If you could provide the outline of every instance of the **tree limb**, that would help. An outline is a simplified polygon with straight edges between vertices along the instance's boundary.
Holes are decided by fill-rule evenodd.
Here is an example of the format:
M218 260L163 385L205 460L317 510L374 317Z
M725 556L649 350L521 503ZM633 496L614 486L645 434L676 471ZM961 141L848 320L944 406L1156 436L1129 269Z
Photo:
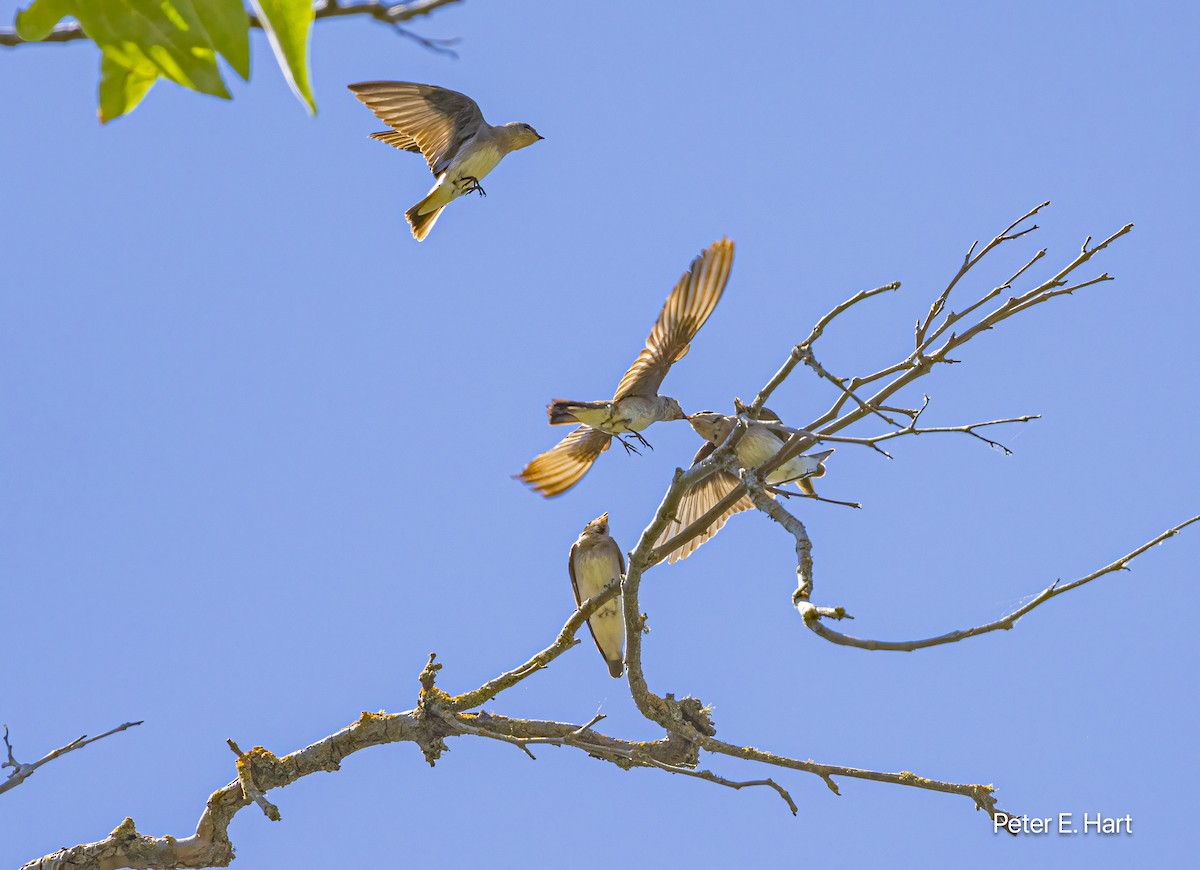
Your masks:
M839 792L833 776L870 780L966 796L993 819L1008 812L997 808L991 785L945 782L922 777L908 771L885 772L805 761L718 740L706 711L693 697L677 701L671 694L661 697L651 691L646 681L642 663L642 635L646 620L639 608L640 583L645 573L656 565L654 543L670 521L689 483L689 476L701 467L696 466L688 472L678 469L652 520L643 531L635 548L629 555L628 568L623 588L627 638L626 667L632 696L643 716L657 723L671 735L690 741L700 750L813 774L821 778L835 794ZM734 440L732 435L704 463L727 461L720 453ZM752 478L748 485L758 487L757 481Z
M1175 526L1134 550L1095 572L1065 584L1056 581L1033 597L1029 602L995 621L971 628L958 630L927 639L908 641L882 641L858 638L835 631L823 625L820 620L824 616L835 615L839 608L832 614L829 608L817 608L804 599L794 597L794 602L806 626L822 638L836 644L870 650L911 651L956 642L1001 629L1007 630L1013 628L1018 620L1037 607L1053 598L1115 571L1128 570L1128 563L1148 550L1174 536L1193 523L1200 522L1199 514Z
M491 700L501 692L521 681L533 673L542 669L561 654L580 642L575 635L591 615L620 592L620 587L615 585L607 588L597 595L583 602L571 616L553 643L521 665L489 681L478 689L445 699L443 705L445 709L457 712L477 707Z
M50 752L37 761L29 764L20 763L15 759L12 746L9 740L9 729L5 724L3 740L7 751L7 760L0 764L0 769L12 767L13 771L4 782L0 784L0 794L10 790L21 784L41 766L61 756L111 735L135 726L142 724L142 721L128 722L90 739L85 734L70 743Z

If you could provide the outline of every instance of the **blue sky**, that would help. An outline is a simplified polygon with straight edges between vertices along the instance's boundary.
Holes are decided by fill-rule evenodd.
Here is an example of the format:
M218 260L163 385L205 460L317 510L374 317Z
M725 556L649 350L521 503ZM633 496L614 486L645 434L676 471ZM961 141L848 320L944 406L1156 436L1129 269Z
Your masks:
M1039 308L968 345L959 364L922 381L934 425L1040 412L1044 419L1002 433L1010 458L966 437L930 436L892 444L894 460L842 446L821 491L865 506L796 505L814 539L818 601L854 612L852 633L889 639L919 637L996 619L1057 578L1084 575L1197 512L1195 294L1197 11L1174 4L775 4L746 11L726 3L469 3L444 9L415 29L462 40L455 62L361 20L318 24L311 53L319 116L306 116L255 34L253 79L225 103L160 83L132 115L102 128L94 120L98 54L91 45L27 46L1 55L4 272L0 297L0 559L5 617L0 643L0 712L22 760L133 718L146 723L47 766L0 801L0 866L106 835L128 814L143 833L189 835L209 794L235 776L226 738L285 754L341 728L366 710L411 708L427 653L438 651L445 689L469 689L548 644L572 609L565 554L584 523L604 511L628 550L698 440L684 423L655 427L648 456L609 452L575 491L545 502L509 478L559 435L544 423L549 398L605 398L638 351L672 283L699 249L726 234L739 246L727 296L664 388L690 412L752 396L823 312L855 291L899 279L904 287L845 318L822 341L822 362L840 374L866 373L907 353L913 323L956 269L967 246L1048 198L1041 231L983 266L959 299L993 286L1039 246L1050 248L1042 274L1130 220L1137 228L1095 264L1119 279ZM240 867L333 867L426 853L457 864L610 866L613 847L637 864L895 866L1127 867L1178 860L1193 822L1183 785L1195 775L1195 528L1114 575L1046 605L1011 631L908 655L835 648L805 631L791 607L793 548L764 516L742 515L687 562L650 572L642 589L650 686L712 703L720 738L802 758L997 785L1001 806L1039 816L1086 811L1134 817L1132 837L998 837L965 799L845 779L839 799L814 777L774 771L801 806L796 819L768 789L732 790L651 771L623 772L567 749L543 749L536 764L508 745L460 738L432 771L411 744L374 748L273 795L284 821L243 811L231 828ZM366 139L379 125L344 85L375 77L434 82L472 94L490 121L532 122L547 140L508 158L485 182L490 197L453 203L424 244L412 241L401 216L431 182L421 160ZM491 705L496 713L583 722L601 708L607 733L638 740L657 736L587 642ZM830 388L800 370L770 404L797 425L829 405ZM707 767L733 778L765 775L751 766L707 758Z

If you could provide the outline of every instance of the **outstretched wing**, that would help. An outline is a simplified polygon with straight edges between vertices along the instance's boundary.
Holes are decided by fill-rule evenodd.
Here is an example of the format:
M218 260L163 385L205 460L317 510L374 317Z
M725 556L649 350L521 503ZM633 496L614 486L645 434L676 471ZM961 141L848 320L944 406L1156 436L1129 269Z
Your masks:
M393 138L385 132L371 135L404 150L420 150L435 175L440 175L460 149L463 143L473 136L485 121L477 104L470 98L458 92L431 85L407 82L374 81L348 85L350 90L383 121L401 135Z
M612 436L582 424L566 436L554 447L532 459L517 477L546 497L556 496L570 489L584 476L601 453L609 448Z
M657 540L655 546L661 547L702 518L741 483L737 477L727 472L718 471L693 484L684 495L678 506L676 514ZM753 503L748 495L744 494L719 515L713 518L707 523L703 532L673 550L667 557L668 564L684 559L715 535L732 515L753 508ZM706 442L697 453L692 464L698 464L716 449L716 445Z
M714 310L724 291L732 265L734 245L728 238L715 243L695 258L667 299L641 353L621 380L614 397L615 401L630 395L654 397L672 364L685 356L692 340Z

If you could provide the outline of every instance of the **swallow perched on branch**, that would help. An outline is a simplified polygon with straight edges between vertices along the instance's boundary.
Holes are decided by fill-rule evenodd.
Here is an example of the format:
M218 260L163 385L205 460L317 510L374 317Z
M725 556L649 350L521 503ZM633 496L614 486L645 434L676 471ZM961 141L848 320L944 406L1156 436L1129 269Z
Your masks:
M556 496L575 486L616 436L628 452L638 452L623 436L631 436L645 446L650 446L640 432L655 422L686 419L678 400L657 393L671 365L686 356L691 342L719 302L732 268L734 242L723 238L695 258L666 301L642 351L621 380L612 401L579 402L557 399L547 407L551 425L581 423L552 449L534 458L517 477L547 497Z
M606 513L587 524L571 548L569 556L569 570L577 606L615 584L619 586L625 573L624 557L619 547L608 531L608 514ZM597 647L607 663L611 677L618 678L623 675L625 634L622 596L619 592L616 597L607 602L588 619L589 628Z
M487 195L479 183L507 154L544 138L529 124L516 121L495 127L487 123L475 101L461 93L432 85L407 82L375 81L348 85L349 90L393 130L373 133L369 136L402 150L422 153L437 181L432 191L404 214L418 242L428 235L444 207L459 196L472 192Z
M718 470L691 485L679 503L676 514L657 540L656 547L660 547L701 518L741 483L738 477L726 471ZM743 468L751 469L760 467L775 456L796 430L777 422L778 416L764 407L758 421L751 421L735 448L738 464ZM811 480L825 474L825 462L835 451L831 449L793 457L768 474L764 482L771 487L793 482L805 495L816 496ZM707 458L733 431L738 418L703 410L687 417L693 428L706 442L694 456L693 466ZM731 516L754 506L749 494L744 494L721 515L712 519L703 533L681 545L669 554L668 562L673 563L684 559L717 533Z

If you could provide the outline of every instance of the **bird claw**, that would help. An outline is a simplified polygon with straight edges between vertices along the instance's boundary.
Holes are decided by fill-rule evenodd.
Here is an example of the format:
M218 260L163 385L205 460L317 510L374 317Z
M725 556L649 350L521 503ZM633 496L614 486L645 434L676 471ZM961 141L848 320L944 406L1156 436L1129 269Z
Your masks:
M487 194L480 184L478 179L472 176L464 176L459 182L468 182L462 191L463 195L469 194L473 192L479 193L481 197L486 197Z
M631 434L645 447L653 451L652 445L638 432L632 432Z
M640 451L634 446L627 442L627 440L619 435L615 435L616 438L626 450L627 454L640 455Z

